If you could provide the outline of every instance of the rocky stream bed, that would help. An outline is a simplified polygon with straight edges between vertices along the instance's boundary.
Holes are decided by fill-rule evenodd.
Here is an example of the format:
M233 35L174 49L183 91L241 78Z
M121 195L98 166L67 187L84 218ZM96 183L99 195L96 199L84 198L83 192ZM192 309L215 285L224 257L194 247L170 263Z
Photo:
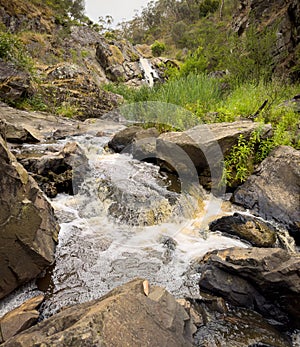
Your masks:
M44 114L16 111L1 103L0 182L1 195L0 296L0 342L5 346L208 346L252 347L257 346L299 346L300 278L299 236L300 152L288 147L279 147L261 164L247 182L230 195L223 191L215 196L191 180L190 162L198 178L210 188L214 183L207 180L208 164L202 153L215 153L213 144L208 141L196 146L205 130L199 126L181 133L158 134L155 130L132 127L127 128L123 123L106 120L73 121ZM241 122L210 125L209 131L215 133L215 141L224 155L236 142L239 135L249 136L257 124L252 122ZM140 161L153 155L153 151L164 156L164 160ZM186 180L184 186L176 177L176 172ZM266 137L271 128L267 127L263 131Z

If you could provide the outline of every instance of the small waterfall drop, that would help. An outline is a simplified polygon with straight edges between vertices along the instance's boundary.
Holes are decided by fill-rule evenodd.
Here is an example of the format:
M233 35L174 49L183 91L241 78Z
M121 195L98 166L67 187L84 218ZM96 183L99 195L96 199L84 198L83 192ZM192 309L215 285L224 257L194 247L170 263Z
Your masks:
M210 220L231 212L226 208L219 211L219 201L213 201L209 193L203 198L196 213L190 217L181 216L179 212L168 220L152 225L133 225L117 221L108 214L107 202L111 211L115 207L111 187L107 185L107 196L102 203L96 196L106 191L100 184L110 178L121 182L121 186L117 186L116 192L121 196L124 192L121 188L132 180L141 179L145 190L161 192L165 188L152 184L150 173L156 170L152 164L140 162L125 154L113 154L106 151L105 147L111 135L100 137L86 134L60 140L54 145L62 149L66 143L76 141L84 151L89 160L90 172L84 182L82 191L73 196L62 194L50 200L60 224L59 242L56 249L56 262L41 281L44 287L38 286L42 290L46 290L46 300L41 310L44 318L52 315L64 306L85 302L102 296L112 289L136 277L145 277L153 284L161 285L177 297L190 296L197 296L199 289L197 284L200 274L189 272L191 263L209 251L231 247L248 247L242 241L224 236L219 233L210 233L206 227ZM24 293L13 293L0 307L0 316L24 300ZM38 292L38 287L27 287L25 297L28 298ZM129 184L128 189L139 201L140 195ZM146 205L152 203L152 197L145 199ZM166 197L174 198L171 192ZM118 207L117 212L122 210Z
M154 86L154 82L159 79L159 76L157 72L153 67L151 63L148 59L144 58L140 58L140 65L144 73L145 79L147 83L151 88Z

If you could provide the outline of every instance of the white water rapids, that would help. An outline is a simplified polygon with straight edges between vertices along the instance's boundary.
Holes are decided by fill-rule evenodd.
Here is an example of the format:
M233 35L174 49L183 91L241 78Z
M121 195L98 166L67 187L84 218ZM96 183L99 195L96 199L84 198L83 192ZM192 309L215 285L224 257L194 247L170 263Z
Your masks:
M94 189L91 185L89 197L80 194L73 196L61 194L51 201L61 226L56 254L56 261L51 274L51 279L47 289L47 297L43 309L44 317L51 315L64 306L82 302L101 297L115 287L137 277L147 278L150 283L163 286L177 297L185 295L192 296L198 296L198 280L199 274L188 272L191 262L212 250L236 246L246 247L246 245L237 239L225 237L218 233L209 232L206 227L209 221L217 217L231 212L228 206L223 211L219 211L220 201L208 195L202 206L192 219L180 218L174 218L167 222L152 226L130 226L124 223L118 223L109 217L105 206L96 198ZM110 137L96 137L88 135L70 138L60 141L58 145L62 148L66 142L75 141L84 149L89 160L92 176L88 178L91 184L96 183L102 177L104 164L109 166L111 170L125 177L126 162L133 162L139 174L144 175L154 165L135 161L128 155L107 153L104 148ZM2 301L0 308L0 315L18 305L23 300L36 294L37 291L33 284Z

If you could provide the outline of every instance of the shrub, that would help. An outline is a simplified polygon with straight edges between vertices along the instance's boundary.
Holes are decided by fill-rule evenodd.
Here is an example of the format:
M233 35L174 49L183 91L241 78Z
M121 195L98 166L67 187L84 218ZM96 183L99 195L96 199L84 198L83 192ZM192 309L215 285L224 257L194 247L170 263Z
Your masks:
M28 71L33 71L33 62L27 53L20 39L15 35L8 33L0 31L0 58L9 61L13 62L18 67Z
M161 42L157 41L156 41L152 44L151 49L153 56L157 57L162 55L163 52L165 52L166 48L165 44Z

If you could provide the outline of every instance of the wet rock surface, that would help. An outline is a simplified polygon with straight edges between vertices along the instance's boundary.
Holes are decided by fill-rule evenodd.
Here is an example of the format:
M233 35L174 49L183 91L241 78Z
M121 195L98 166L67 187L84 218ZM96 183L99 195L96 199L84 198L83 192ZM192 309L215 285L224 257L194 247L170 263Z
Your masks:
M227 234L235 235L246 241L250 242L253 246L260 247L271 247L275 246L276 240L276 228L271 225L271 224L250 216L243 215L236 213L231 216L225 216L212 222L209 227L211 231L219 231L223 232Z
M132 225L152 225L161 223L170 219L177 209L183 207L180 203L180 195L166 189L167 182L164 182L162 176L159 175L158 168L149 163L143 163L133 160L129 161L120 157L115 157L116 161L112 166L111 160L102 160L101 165L101 170L103 173L98 185L98 195L100 202L107 208L109 215L113 217L119 222L126 223Z
M50 153L46 146L40 147L41 152L34 148L33 147L33 152L21 153L17 155L17 159L34 178L38 183L41 189L45 192L47 196L53 198L59 193L73 194L76 193L73 188L78 186L83 180L88 168L88 160L83 151L77 143L74 142L68 143L58 152L50 152L56 149L49 145Z
M5 296L21 284L34 278L54 261L55 242L57 238L59 227L54 216L53 211L49 203L44 197L37 185L22 166L17 161L7 148L2 138L0 137L0 218L1 231L0 236L1 240L0 245L0 298Z
M149 150L144 151L142 147L142 143L148 144L149 142L154 140L160 135L156 128L152 127L152 128L145 129L139 126L131 126L126 128L115 134L113 138L109 141L108 146L113 150L118 153L123 151L129 153L133 153L134 158L143 159L143 152L145 152L147 157L149 154Z
M188 299L188 310L197 329L194 335L194 346L205 347L225 346L236 347L272 346L281 347L286 347L291 346L291 341L272 326L258 313L246 309L233 307L222 298L204 294L201 299L192 300Z
M192 324L189 316L182 306L163 288L150 286L150 293L146 296L143 285L144 280L135 280L112 291L102 298L91 302L74 306L66 309L4 343L3 347L16 346L25 347L35 344L40 344L52 346L68 347L72 345L81 346L130 346L144 345L149 346L180 346L185 347L192 346Z
M200 290L208 291L214 294L222 296L235 305L241 306L253 309L259 312L272 321L272 324L288 327L294 326L299 328L298 320L300 309L299 302L300 280L299 272L300 260L299 254L292 255L282 249L272 248L252 248L248 249L234 248L225 250L212 252L207 254L200 262L199 270L201 274L200 283Z
M10 123L4 120L0 120L0 133L3 138L7 141L11 143L35 143L39 142L39 141L38 137L34 135L35 134L26 128L26 127L15 124Z
M271 152L271 153L259 166L252 176L250 176L246 182L235 191L233 198L233 202L251 210L255 214L262 217L267 220L274 221L286 227L299 245L300 241L300 211L299 207L300 185L300 152L288 146L280 146Z
M15 335L27 329L36 323L38 319L40 314L37 309L40 306L44 299L44 295L40 295L30 299L25 302L20 306L4 315L0 320L0 343L4 342Z

